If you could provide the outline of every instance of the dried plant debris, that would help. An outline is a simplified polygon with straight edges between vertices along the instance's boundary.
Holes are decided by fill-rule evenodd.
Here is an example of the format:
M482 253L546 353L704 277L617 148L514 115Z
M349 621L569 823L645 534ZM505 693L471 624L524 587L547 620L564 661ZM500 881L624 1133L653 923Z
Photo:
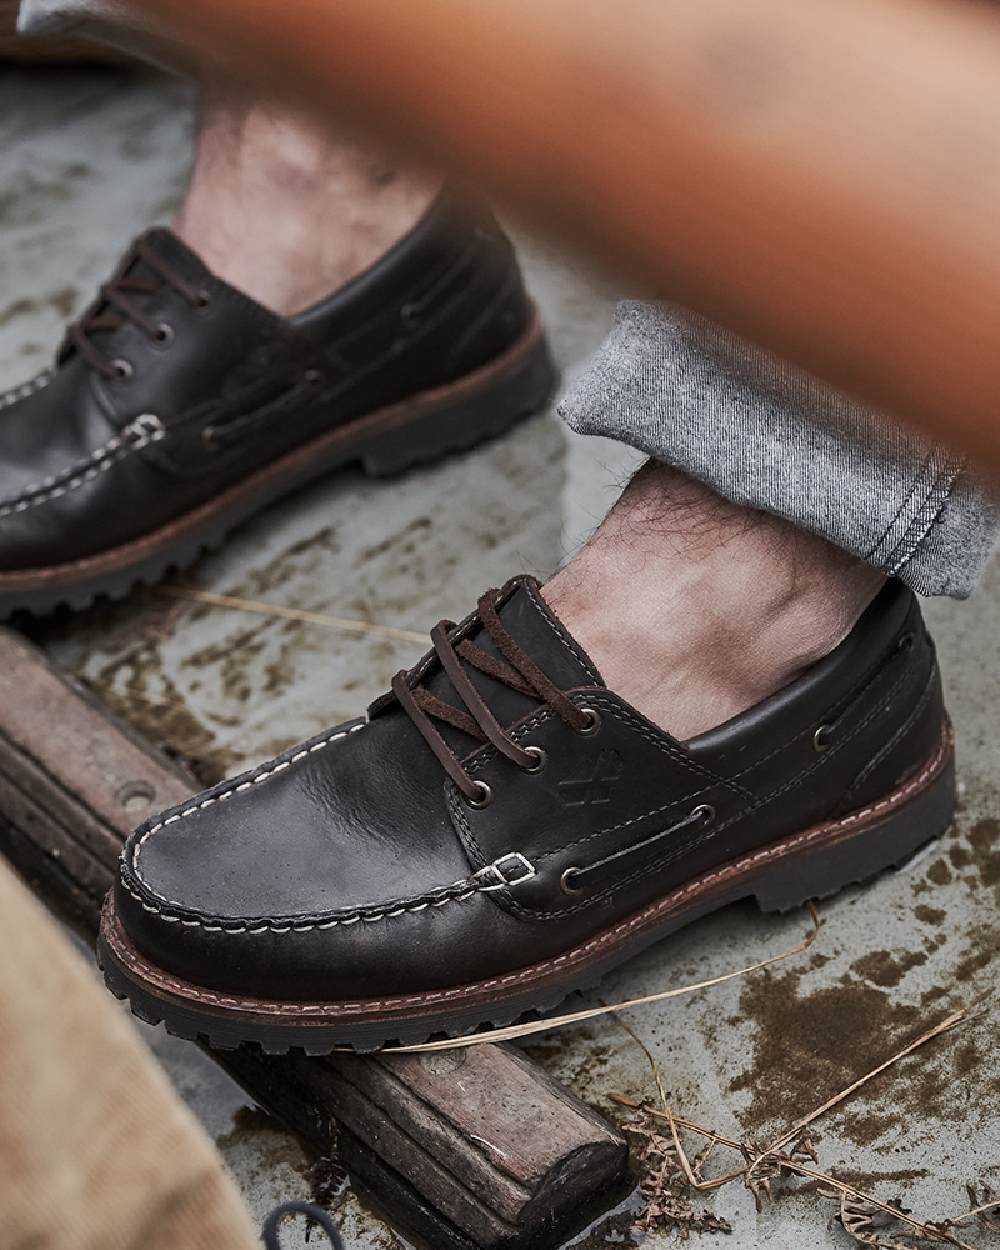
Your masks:
M639 1114L621 1127L640 1142L637 1158L642 1177L640 1191L646 1205L639 1219L640 1227L679 1231L684 1238L691 1232L733 1231L727 1222L704 1210L700 1216L693 1207L692 1194L712 1191L738 1181L752 1194L758 1211L785 1192L788 1179L795 1177L811 1182L819 1196L839 1203L834 1218L857 1245L879 1247L885 1250L924 1250L929 1246L951 1245L958 1250L977 1250L959 1232L974 1225L981 1231L1000 1232L1000 1197L983 1181L966 1187L971 1208L958 1217L920 1221L896 1199L886 1202L821 1170L813 1123L907 1056L987 1011L971 1012L983 1003L984 996L952 1012L804 1116L799 1117L777 1138L765 1147L753 1139L735 1140L674 1113L653 1053L617 1012L612 1016L642 1049L650 1065L660 1103L659 1107L618 1094L609 1094L610 1100ZM705 1166L720 1146L742 1156L742 1166L709 1176ZM699 1135L707 1145L691 1160L679 1130Z
M914 1239L913 1230L901 1222L910 1213L899 1199L893 1199L887 1205L898 1210L898 1214L847 1194L836 1194L834 1190L822 1189L818 1192L824 1197L839 1200L840 1210L836 1217L844 1227L844 1231L860 1245L871 1246L882 1246L888 1250L918 1250L918 1240ZM929 1239L918 1239L925 1244Z
M710 1192L739 1180L752 1193L758 1210L789 1192L787 1182L795 1177L815 1183L817 1196L838 1202L832 1218L857 1245L890 1250L924 1250L931 1246L951 1246L958 1250L982 1250L962 1238L961 1230L974 1224L985 1231L1000 1232L1000 1198L987 1184L967 1187L970 1209L958 1218L920 1221L897 1199L883 1201L817 1167L819 1137L807 1129L784 1141L781 1147L762 1147L753 1140L733 1140L664 1109L613 1094L613 1101L638 1111L638 1115L621 1126L639 1144L635 1156L641 1177L640 1192L645 1204L637 1222L641 1230L675 1231L684 1240L692 1232L732 1232L730 1224L705 1209L699 1213L692 1204L695 1193ZM720 1146L742 1155L743 1167L708 1176L706 1164ZM700 1152L689 1159L679 1135L680 1128L709 1140Z
M969 1184L966 1188L972 1210L954 1224L964 1225L974 1220L983 1228L991 1232L1000 1233L1000 1195L987 1184L983 1183L980 1188Z
M804 1130L788 1141L786 1150L780 1154L774 1152L774 1147L765 1147L754 1141L743 1141L739 1145L747 1165L743 1179L746 1187L753 1195L757 1211L762 1211L764 1200L773 1200L775 1184L783 1177L796 1174L790 1167L791 1163L805 1161L818 1162L816 1147L819 1140L818 1136L808 1130Z
M676 1232L685 1241L692 1233L729 1233L733 1230L727 1221L706 1209L696 1210L689 1196L692 1187L672 1137L640 1121L625 1124L625 1129L639 1141L636 1159L641 1176L640 1191L644 1204L638 1223L644 1231ZM696 1157L692 1164L696 1177L710 1152L711 1146Z

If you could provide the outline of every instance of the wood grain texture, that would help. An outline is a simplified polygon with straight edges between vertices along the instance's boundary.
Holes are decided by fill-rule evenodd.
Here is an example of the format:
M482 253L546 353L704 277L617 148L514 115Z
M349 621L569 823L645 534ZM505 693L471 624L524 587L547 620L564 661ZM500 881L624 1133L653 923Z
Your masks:
M512 1248L559 1227L593 1197L620 1182L627 1162L624 1140L607 1122L513 1049L485 1045L449 1054L267 1058L250 1050L212 1054L256 1100L323 1153L331 1151L339 1128L348 1130L350 1151L368 1183L437 1245ZM14 633L0 629L0 848L32 885L83 932L96 933L101 899L113 880L123 837L144 815L187 798L197 785L82 690L55 670L35 648Z
M916 0L604 0L427 0L407 5L395 0L205 0L194 7L175 0L140 0L185 39L253 77L256 89L272 88L369 129L457 174L566 239L606 256L662 296L675 299L1000 468L1000 213L1000 14L993 5Z

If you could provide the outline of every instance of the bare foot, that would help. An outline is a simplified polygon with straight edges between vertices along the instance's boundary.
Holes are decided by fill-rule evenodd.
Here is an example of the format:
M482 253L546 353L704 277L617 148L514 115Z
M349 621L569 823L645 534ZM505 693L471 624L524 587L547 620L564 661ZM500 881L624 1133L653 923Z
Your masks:
M188 191L173 228L215 273L277 313L288 315L312 305L371 265L416 223L435 195L438 186L414 171L402 170L372 150L332 134L318 122L230 89L204 88L202 116Z
M544 597L597 664L608 685L658 725L683 741L722 723L786 685L829 652L845 637L886 579L879 571L782 519L726 502L705 486L668 467L651 461L639 471L584 549L543 589Z

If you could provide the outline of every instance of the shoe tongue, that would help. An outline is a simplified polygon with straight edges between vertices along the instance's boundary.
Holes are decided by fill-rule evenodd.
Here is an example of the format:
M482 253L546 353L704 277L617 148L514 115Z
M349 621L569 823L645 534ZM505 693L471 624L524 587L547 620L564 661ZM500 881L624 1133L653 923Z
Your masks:
M155 227L143 233L130 246L116 269L112 282L129 276L155 280L157 288L150 292L129 288L124 292L130 304L141 310L160 300L161 275L144 261L137 249L140 243L156 253L186 283L197 291L211 283L216 294L221 286L224 290L233 317L242 310L249 314L248 323L264 325L274 320L274 315L250 297L214 275L201 259L168 227ZM98 342L116 334L118 329L91 329L87 336ZM109 312L109 306L98 299L90 308L87 315ZM60 363L67 357L70 349L64 343L58 358Z
M603 681L595 665L552 612L543 598L536 578L524 576L513 580L511 594L497 611L504 627L514 640L561 690L583 686L604 686ZM485 629L480 628L473 640L484 650L497 655L496 649Z
M561 690L605 685L597 668L547 606L540 593L538 581L530 577L519 577L508 584L498 609L498 615L503 626L518 645L550 679ZM463 662L463 667L502 726L508 726L540 707L540 701L518 692ZM463 711L468 709L439 665L421 682L426 690ZM434 724L457 753L464 754L479 744L463 733L439 721ZM504 659L483 625L478 622L463 636L492 656Z
M174 231L166 227L153 227L139 236L126 255L126 263L130 259L129 270L140 273L152 273L135 254L136 243L143 243L165 261L183 278L196 287L207 279L219 281L197 254L188 247Z

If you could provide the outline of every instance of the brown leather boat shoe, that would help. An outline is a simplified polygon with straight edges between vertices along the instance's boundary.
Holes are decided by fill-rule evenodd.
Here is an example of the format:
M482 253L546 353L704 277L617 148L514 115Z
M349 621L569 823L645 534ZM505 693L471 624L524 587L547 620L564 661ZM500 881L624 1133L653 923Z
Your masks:
M840 646L795 682L722 726L682 743L661 730L605 686L593 664L547 607L534 580L522 577L482 596L477 611L456 627L444 621L432 631L433 650L361 719L344 724L145 823L126 842L118 885L105 906L99 949L108 984L143 1017L223 1047L251 1041L272 1052L414 1043L547 1009L652 943L729 902L753 897L765 911L789 909L900 864L947 828L954 805L953 754L933 646L912 593L896 582L888 584Z
M370 269L319 304L291 318L278 317L217 277L170 230L154 229L138 239L82 319L69 329L54 369L0 397L0 618L21 607L42 612L63 603L83 607L100 594L119 596L218 545L232 528L271 502L332 469L355 462L372 474L392 473L478 443L543 407L555 386L555 373L535 310L526 295L511 244L493 220L460 218L441 198L412 230Z

